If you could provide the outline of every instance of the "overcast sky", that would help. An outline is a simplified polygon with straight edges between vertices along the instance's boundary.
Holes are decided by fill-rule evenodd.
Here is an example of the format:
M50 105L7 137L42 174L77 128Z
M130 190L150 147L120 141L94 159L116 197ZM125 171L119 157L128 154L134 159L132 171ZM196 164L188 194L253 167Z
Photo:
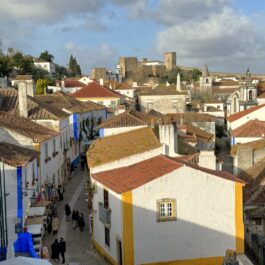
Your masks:
M245 72L248 66L252 72L265 73L265 1L261 0L0 0L0 47L5 51L8 47L12 47L37 57L42 51L47 50L55 56L55 62L66 66L71 54L75 55L84 73L88 75L93 67L107 67L115 70L119 56L136 56L140 59L144 57L163 60L163 52L168 51L177 51L177 64L200 67L207 62L210 70Z

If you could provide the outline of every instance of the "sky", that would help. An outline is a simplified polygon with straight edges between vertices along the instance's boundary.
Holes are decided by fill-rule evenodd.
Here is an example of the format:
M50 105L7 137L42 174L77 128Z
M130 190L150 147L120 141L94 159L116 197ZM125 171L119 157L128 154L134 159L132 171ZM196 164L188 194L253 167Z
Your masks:
M120 56L135 56L139 59L146 58L153 60L163 60L163 53L167 51L175 51L177 55L177 65L200 67L207 63L210 71L243 72L249 67L252 72L259 73L265 73L265 1L261 0L72 0L0 0L0 48L5 52L7 48L11 47L30 55L38 57L42 51L47 50L56 57L53 62L66 66L71 54L76 57L84 74L90 74L93 67L105 67L115 70Z

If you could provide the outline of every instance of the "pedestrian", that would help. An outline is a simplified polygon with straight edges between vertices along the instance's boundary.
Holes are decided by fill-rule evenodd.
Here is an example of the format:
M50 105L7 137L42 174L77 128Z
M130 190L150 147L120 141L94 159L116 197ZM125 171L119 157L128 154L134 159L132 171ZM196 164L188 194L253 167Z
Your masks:
M59 220L57 216L54 216L52 220L52 227L53 235L56 235L58 231L59 225Z
M71 222L70 221L71 210L69 204L66 204L65 206L65 210L66 220L67 222Z
M58 199L58 192L56 188L54 187L56 186L52 186L52 193L51 191L52 195L52 201L54 201Z
M72 162L70 170L71 174L71 177L73 177L74 168L74 164Z
M77 210L73 210L72 217L73 229L76 229L78 224L79 212Z
M83 231L85 224L84 216L83 213L80 213L78 220L78 224L80 231Z
M81 156L81 170L84 171L85 165L85 163L86 157L84 153L82 153Z
M65 257L66 247L66 243L62 237L60 239L59 245L59 249L62 259L62 264L65 264Z
M60 186L59 184L58 188L57 192L58 190L59 200L62 201L63 199L63 195L64 189L61 184Z
M54 243L51 246L51 259L56 261L58 264L59 260L60 246L59 247L58 239L55 239Z
M47 220L47 230L49 234L52 232L52 216L49 214L48 213Z

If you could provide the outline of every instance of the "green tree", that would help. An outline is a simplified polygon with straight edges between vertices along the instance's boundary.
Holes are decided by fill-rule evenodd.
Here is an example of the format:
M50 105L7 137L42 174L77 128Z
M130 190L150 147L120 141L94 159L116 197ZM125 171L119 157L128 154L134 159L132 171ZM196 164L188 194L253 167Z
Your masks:
M36 83L36 94L38 95L47 93L46 92L46 90L49 84L49 80L47 79L38 79Z
M81 76L81 70L80 66L77 62L76 58L71 55L70 57L68 66L69 70L69 75L72 76Z
M0 51L0 76L9 76L9 75L12 71L13 67L9 57Z
M51 54L46 50L40 54L39 59L41 59L48 62L53 62L54 58L55 57Z

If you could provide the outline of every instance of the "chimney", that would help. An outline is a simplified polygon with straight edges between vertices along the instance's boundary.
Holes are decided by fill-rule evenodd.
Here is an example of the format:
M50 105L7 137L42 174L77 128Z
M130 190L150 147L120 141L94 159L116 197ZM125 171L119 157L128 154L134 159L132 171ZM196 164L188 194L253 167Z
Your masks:
M180 79L180 75L178 72L177 79L176 90L179 92L181 92L181 86Z
M21 82L19 83L18 84L18 97L19 111L19 115L22 117L26 118L28 117L27 100L27 86L25 82Z
M63 91L65 87L65 78L63 77L61 81L61 87Z
M137 81L134 81L132 85L132 87L138 87L138 85Z
M99 82L101 86L104 86L104 79L102 78L100 78Z
M176 126L173 122L173 124L160 124L159 127L159 139L161 144L163 144L164 148L163 154L172 157L176 157L178 148L177 145L177 139Z

